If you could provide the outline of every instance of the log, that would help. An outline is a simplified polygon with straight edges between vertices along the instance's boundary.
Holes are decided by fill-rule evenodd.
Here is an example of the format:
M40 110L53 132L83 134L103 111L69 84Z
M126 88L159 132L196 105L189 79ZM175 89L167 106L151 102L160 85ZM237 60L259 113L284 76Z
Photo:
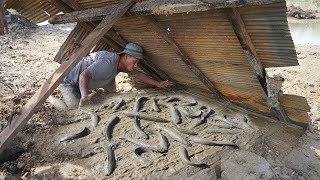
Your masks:
M188 58L182 50L181 50L173 39L169 37L165 30L160 27L159 22L155 21L157 20L151 16L145 16L144 19L148 21L150 26L152 26L153 30L155 30L168 44L172 49L181 59L198 78L203 84L207 86L216 98L221 99L226 101L230 101L222 95L215 87L214 85L201 71L192 61L189 57Z
M20 115L14 117L10 125L5 128L0 134L0 154L4 150L6 146L22 128L26 124L28 120L38 109L41 105L48 97L58 86L62 81L63 79L70 71L81 59L83 57L89 53L90 51L97 43L102 37L113 25L133 4L135 0L123 0L115 9L111 11L109 15L82 41L79 48L70 55L70 60L63 63L35 94L27 103L22 109Z
M179 13L185 13L201 11L206 11L211 9L224 8L240 7L244 6L265 5L276 3L285 2L284 0L245 0L247 1L239 0L226 1L208 0L204 1L186 0L183 1L179 0L150 0L136 3L126 14L126 16L152 15L157 15ZM58 15L49 18L49 22L55 24L67 23L92 21L101 20L107 13L108 7L97 8L91 9L70 13Z

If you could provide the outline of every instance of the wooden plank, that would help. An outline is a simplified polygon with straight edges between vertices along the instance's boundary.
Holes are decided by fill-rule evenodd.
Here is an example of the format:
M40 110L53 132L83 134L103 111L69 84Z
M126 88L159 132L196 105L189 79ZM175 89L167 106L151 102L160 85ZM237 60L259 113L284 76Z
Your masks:
M30 117L36 112L41 105L54 90L61 83L63 79L70 71L85 55L89 53L92 48L113 25L133 4L135 0L124 0L116 9L112 10L108 16L85 38L78 49L70 55L70 60L63 63L35 94L27 103L22 109L20 115L13 118L11 125L6 127L0 134L0 153L3 151L7 144L8 144L27 122Z
M282 105L285 109L289 108L291 109L295 109L295 110L308 112L310 111L310 107L308 103L306 98L301 96L294 95L288 94L283 94L280 98L279 100Z
M143 18L148 21L150 26L165 40L172 49L181 59L189 68L198 78L201 82L207 86L214 95L216 98L226 100L224 101L228 101L215 87L214 85L200 70L185 54L178 46L173 39L172 39L167 35L166 31L163 30L159 24L154 18L150 16L147 16Z
M151 0L147 1L142 1L135 4L126 14L128 16L154 15L170 14L179 13L186 13L193 12L206 11L211 9L224 8L241 7L246 6L263 5L279 3L280 2L284 2L284 0L253 0L245 1L241 0L225 1L220 0L218 1L205 1L183 0L185 1L177 0ZM104 7L100 8L96 8L79 12L77 12L61 15L51 18L51 22L58 23L76 22L101 20L107 13L107 8ZM66 2L71 0L63 0Z
M8 33L8 29L6 21L5 12L4 5L3 1L0 1L0 35L3 35Z

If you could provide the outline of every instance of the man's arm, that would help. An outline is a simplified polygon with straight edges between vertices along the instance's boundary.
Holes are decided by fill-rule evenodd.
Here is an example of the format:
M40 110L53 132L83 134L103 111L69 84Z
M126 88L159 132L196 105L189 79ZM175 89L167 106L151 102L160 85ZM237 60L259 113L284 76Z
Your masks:
M139 73L132 75L136 78L148 84L161 88L165 88L169 87L174 84L172 82L167 80L165 81L159 82L155 80L143 73L139 72Z
M89 85L89 80L91 76L90 71L87 69L86 69L80 74L79 79L79 87L81 94L81 98L84 98L88 96L89 92L88 83Z

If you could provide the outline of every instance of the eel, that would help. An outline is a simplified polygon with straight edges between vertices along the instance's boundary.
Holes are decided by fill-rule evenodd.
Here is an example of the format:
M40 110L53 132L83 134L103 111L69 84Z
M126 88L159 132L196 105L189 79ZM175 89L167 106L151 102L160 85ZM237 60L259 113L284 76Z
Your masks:
M147 152L147 150L141 147L137 147L134 151L134 153L139 164L143 167L147 167L153 164L153 162L148 159L144 157L142 157L142 154L145 152Z
M157 103L158 99L154 98L152 100L152 107L153 111L157 112L161 112L160 111L159 107Z
M123 139L132 143L133 143L146 150L149 150L155 152L164 153L168 151L169 146L169 142L167 138L159 132L158 132L154 130L148 129L146 131L157 136L158 136L159 140L159 144L155 145L156 144L151 144L141 141L140 140L129 137L122 137L119 139Z
M190 136L189 139L193 142L199 144L210 146L232 146L237 148L240 146L235 143L230 141L213 141L209 140L196 136Z
M136 102L135 103L133 111L138 112L142 109L142 104L140 103L144 100L147 100L148 98L144 96L137 98Z
M69 141L73 140L86 136L90 133L90 130L86 127L80 132L75 134L69 135L60 139L59 141L60 143L65 141Z
M191 135L198 135L198 133L194 131L189 129L185 129L181 128L176 125L172 123L175 130L176 130L184 134Z
M238 130L234 129L236 130L225 129L215 128L208 128L207 130L206 128L206 133L213 134L217 133L226 134L239 134L243 131Z
M169 104L171 118L172 118L174 123L177 124L181 124L182 120L181 119L181 115L180 113L173 105Z
M230 129L235 126L229 124L223 123L212 123L213 126L216 126L220 128Z
M93 128L97 127L97 126L99 122L99 118L95 112L91 111L86 111L85 113L89 115L91 119L92 126Z
M124 114L125 115L129 117L133 117L137 116L138 118L143 119L149 121L157 122L162 123L166 123L170 122L169 120L162 118L149 115L148 115L144 113L137 112L131 111L125 111Z
M167 152L169 147L169 142L168 140L164 135L157 131L150 129L145 130L149 133L153 134L157 136L158 136L159 142L160 142L159 145L161 148L161 152Z
M141 127L140 122L140 121L139 117L135 116L134 119L134 128L140 136L141 137L145 139L148 139L149 138L148 134L145 133Z
M112 109L114 112L118 111L121 106L125 104L125 102L121 97L118 102Z
M244 127L247 128L253 128L247 123L249 122L249 118L245 116L241 116L239 119L239 120Z
M185 138L178 134L179 133L174 130L170 128L158 126L155 126L156 129L159 129L165 131L167 133L174 139L182 144L186 145L187 146L192 146L192 144Z
M107 176L108 176L112 174L116 167L116 160L114 152L112 149L112 147L103 143L104 142L101 142L101 146L102 146L107 155L106 162L104 163L106 163L104 167L106 177Z
M114 125L120 122L120 121L119 117L115 116L112 116L106 126L105 129L104 133L105 135L106 140L109 140L107 141L111 140L112 136L112 132Z
M170 102L181 101L181 98L179 97L170 97L166 99L165 98L165 102Z
M188 165L195 166L208 166L204 163L199 163L191 162L189 158L188 153L186 149L187 148L185 148L181 146L179 148L179 154L182 161Z
M182 113L186 116L191 118L195 118L199 117L202 113L202 111L194 112L192 112L188 109L182 108L184 107L180 107L178 108L181 113Z
M147 149L154 152L165 152L161 147L157 145L151 144L141 141L140 140L129 137L123 137L119 138L122 139L128 141L137 145L145 149Z
M195 106L197 103L197 101L193 99L191 102L186 102L181 104L181 106Z
M207 108L208 110L202 114L201 115L201 116L199 121L195 121L191 126L191 128L194 128L206 122L207 118L212 114L215 112L210 108L209 107Z

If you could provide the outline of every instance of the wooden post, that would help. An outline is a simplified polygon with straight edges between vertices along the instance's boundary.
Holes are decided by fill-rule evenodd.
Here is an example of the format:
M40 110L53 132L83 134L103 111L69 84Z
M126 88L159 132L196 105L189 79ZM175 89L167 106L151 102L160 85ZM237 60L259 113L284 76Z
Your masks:
M172 49L181 59L198 78L202 83L208 87L216 98L221 99L226 101L230 101L222 95L215 87L214 85L201 71L185 54L178 46L174 40L169 37L165 30L163 30L157 21L151 16L145 16L144 19L148 21L150 26L165 40Z
M5 12L4 5L3 1L0 1L0 35L3 35L8 33L8 30L6 21Z
M22 109L20 115L13 118L11 125L6 127L0 134L0 153L4 150L7 144L8 144L27 122L29 118L33 115L52 92L56 89L63 79L70 71L81 59L83 57L90 52L93 47L113 25L118 19L122 17L127 10L131 7L135 0L123 0L116 8L112 10L108 16L82 41L79 48L73 52L70 56L70 60L63 63L26 104Z

